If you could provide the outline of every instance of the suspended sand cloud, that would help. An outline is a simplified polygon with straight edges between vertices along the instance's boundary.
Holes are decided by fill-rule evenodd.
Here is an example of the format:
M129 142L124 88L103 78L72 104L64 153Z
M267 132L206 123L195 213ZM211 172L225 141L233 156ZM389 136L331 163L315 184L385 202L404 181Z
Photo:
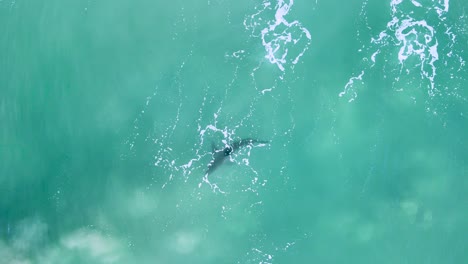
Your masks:
M41 253L43 245L47 243L47 232L48 226L40 219L36 217L21 220L17 223L9 223L7 233L9 239L4 241L0 240L0 260L5 261L5 263L16 263L20 264L25 263L34 263L31 257Z
M121 241L108 235L105 235L98 231L83 228L75 231L65 236L61 239L59 244L46 248L43 253L37 257L39 263L49 263L53 264L57 263L68 263L85 262L109 264L116 263L122 263L126 254L126 250Z
M110 237L106 237L99 232L83 229L75 232L65 237L61 242L62 246L66 249L72 251L78 251L82 254L90 256L93 259L102 261L102 263L115 263L120 260L121 256L121 244L116 240Z
M177 231L171 238L171 245L172 249L178 253L183 254L190 254L194 252L199 245L201 241L201 239L200 234L194 231L184 231L180 230L182 231Z
M138 189L133 191L130 196L123 199L122 203L126 204L124 207L128 209L130 216L138 218L145 217L157 211L159 202L156 194L149 193L146 189Z
M7 244L0 240L0 259L6 263L17 264L28 264L32 263L31 261L20 252L17 251L13 248L7 245Z
M32 218L30 219L25 219L19 222L13 229L13 237L11 245L17 251L25 253L29 253L36 250L40 248L45 241L46 243L46 233L48 228L46 224L37 218Z
M48 227L46 223L37 218L21 220L11 231L12 236L11 240L5 241L0 240L0 259L2 263L21 264L28 264L32 263L43 264L63 264L80 262L109 264L116 263L122 263L126 254L125 248L121 240L112 237L95 230L84 228L76 230L60 238L58 242L54 242L47 238L46 234Z

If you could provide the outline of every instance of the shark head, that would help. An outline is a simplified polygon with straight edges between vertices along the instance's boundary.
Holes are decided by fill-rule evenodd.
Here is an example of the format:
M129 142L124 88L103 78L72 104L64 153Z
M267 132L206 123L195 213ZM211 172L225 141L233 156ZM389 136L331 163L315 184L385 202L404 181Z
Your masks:
M235 140L232 144L228 145L223 149L216 150L215 144L213 142L212 147L212 159L208 165L208 168L205 174L209 174L211 173L221 165L222 165L227 158L233 153L239 149L246 146L251 146L255 144L266 144L270 142L268 141L263 141L250 138L245 138L247 139L243 139L236 141Z

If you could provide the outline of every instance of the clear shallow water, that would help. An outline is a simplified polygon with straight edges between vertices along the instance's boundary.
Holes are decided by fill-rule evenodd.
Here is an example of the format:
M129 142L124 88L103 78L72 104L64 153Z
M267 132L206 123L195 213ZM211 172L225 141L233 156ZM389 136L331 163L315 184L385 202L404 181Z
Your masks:
M0 259L6 263L187 263L345 263L466 263L467 209L467 81L466 77L467 7L463 1L356 1L345 4L338 1L253 2L205 1L167 3L144 1L46 1L31 3L0 0L0 88L1 145L0 178ZM218 149L244 137L270 140L270 144L242 148L211 175L204 175L211 158L212 141Z

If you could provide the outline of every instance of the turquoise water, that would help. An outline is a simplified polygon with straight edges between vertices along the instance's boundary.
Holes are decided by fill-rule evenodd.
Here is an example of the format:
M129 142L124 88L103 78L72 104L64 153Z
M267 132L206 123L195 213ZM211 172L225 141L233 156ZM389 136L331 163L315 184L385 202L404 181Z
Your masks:
M468 4L461 0L425 1L249 1L239 2L219 0L162 2L117 0L47 1L0 0L0 263L394 263L467 263L468 205L467 77ZM246 137L270 142L266 144L252 144L236 150L213 173L205 174L212 157L212 143L218 151Z

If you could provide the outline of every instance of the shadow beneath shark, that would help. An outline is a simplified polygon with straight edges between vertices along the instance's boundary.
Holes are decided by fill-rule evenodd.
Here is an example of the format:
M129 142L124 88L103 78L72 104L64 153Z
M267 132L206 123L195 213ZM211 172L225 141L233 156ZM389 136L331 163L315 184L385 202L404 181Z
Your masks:
M222 164L223 164L226 159L233 153L239 149L246 146L252 146L255 144L267 144L271 141L264 141L250 138L242 139L241 140L235 141L231 144L226 146L224 149L216 149L215 143L212 143L212 159L208 165L208 168L204 175L209 175Z

